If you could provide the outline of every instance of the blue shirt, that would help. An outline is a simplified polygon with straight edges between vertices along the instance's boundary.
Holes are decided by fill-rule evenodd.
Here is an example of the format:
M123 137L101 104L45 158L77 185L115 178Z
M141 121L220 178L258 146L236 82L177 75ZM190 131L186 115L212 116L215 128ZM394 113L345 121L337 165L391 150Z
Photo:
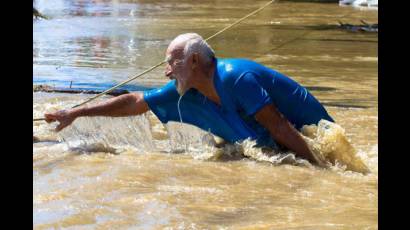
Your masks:
M169 121L180 121L191 124L217 135L230 142L235 142L250 138L256 140L259 145L273 146L274 142L266 129L255 120L254 114L268 104L272 104L293 124L295 128L300 130L303 125L317 124L322 119L334 122L324 108L306 89L293 80L282 74L250 60L240 59L216 59L216 66L214 76L214 85L220 100L220 106L208 99L197 90L191 89L186 92L181 99L179 104L180 112L178 110L178 101L180 97L176 89L174 79L162 87L144 92L144 99L150 108L163 124Z

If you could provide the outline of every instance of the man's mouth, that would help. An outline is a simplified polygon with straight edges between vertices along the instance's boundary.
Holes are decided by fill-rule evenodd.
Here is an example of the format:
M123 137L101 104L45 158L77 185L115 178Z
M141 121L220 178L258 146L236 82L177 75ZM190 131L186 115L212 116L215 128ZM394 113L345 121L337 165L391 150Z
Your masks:
M171 75L169 78L171 80L175 80L173 79L177 80L177 77L175 75Z

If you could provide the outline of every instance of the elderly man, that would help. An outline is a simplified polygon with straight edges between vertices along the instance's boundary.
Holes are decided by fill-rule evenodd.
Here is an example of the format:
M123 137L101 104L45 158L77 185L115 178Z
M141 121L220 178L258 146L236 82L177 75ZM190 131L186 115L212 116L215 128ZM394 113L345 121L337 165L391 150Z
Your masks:
M259 146L267 146L273 148L286 148L292 151L298 156L317 164L323 164L310 150L298 131L305 125L316 124L322 119L333 121L324 108L306 89L291 79L280 73L249 60L239 59L221 59L215 57L214 52L202 37L195 33L181 34L173 40L166 51L166 66L165 75L172 80L161 88L143 92L132 93L116 97L96 105L82 107L45 114L47 122L60 121L56 129L58 131L71 124L77 117L86 116L113 116L111 117L138 115L151 110L164 123L171 121L179 121L191 124L210 132L230 142L236 142L249 138L255 140Z

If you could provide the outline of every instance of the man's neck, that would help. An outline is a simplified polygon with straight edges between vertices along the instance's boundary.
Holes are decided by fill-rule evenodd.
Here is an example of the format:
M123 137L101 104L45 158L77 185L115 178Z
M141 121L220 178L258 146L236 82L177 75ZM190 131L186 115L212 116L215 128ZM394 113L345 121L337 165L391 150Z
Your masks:
M217 93L216 89L214 85L214 75L216 66L214 62L211 67L206 71L203 72L203 76L200 76L197 78L198 80L195 88L209 99L219 105L221 104L219 95Z

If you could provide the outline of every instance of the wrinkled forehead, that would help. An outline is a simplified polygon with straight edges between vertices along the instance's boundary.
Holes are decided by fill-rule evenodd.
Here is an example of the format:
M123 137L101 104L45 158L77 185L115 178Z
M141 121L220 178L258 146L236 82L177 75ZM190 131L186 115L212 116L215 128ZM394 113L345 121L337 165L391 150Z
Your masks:
M183 57L183 51L184 47L181 43L177 43L171 42L171 43L168 47L166 51L166 57L167 59L172 57L179 58Z

